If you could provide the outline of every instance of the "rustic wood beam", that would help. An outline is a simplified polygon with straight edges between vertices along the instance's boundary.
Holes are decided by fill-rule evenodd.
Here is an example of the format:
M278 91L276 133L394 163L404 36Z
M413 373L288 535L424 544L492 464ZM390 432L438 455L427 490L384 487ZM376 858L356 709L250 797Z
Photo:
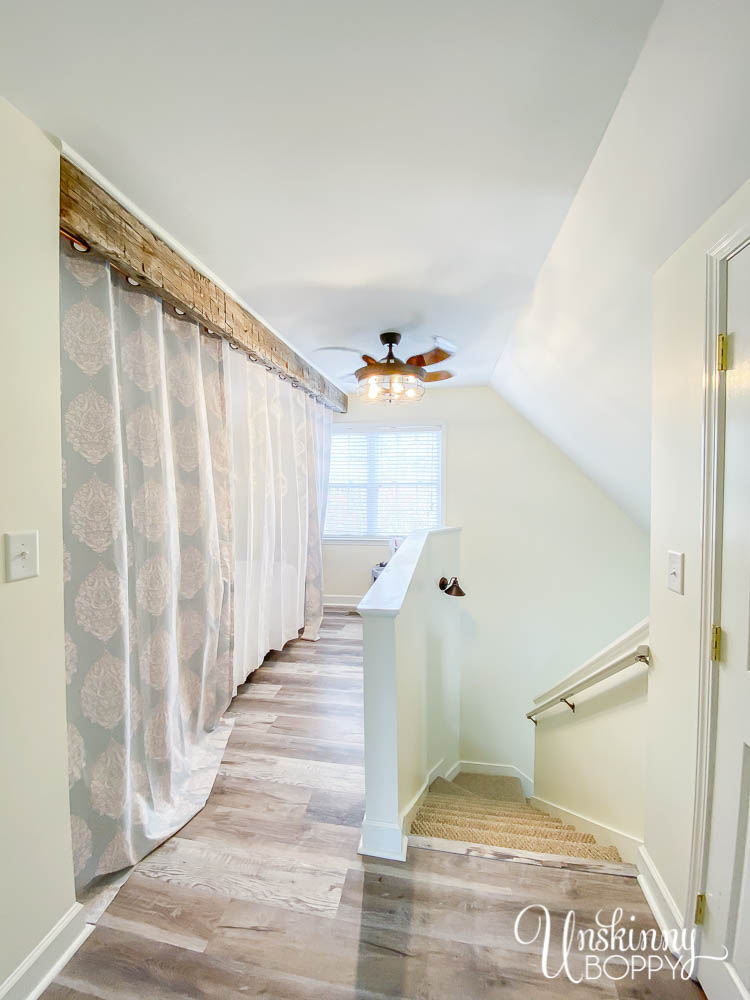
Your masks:
M347 396L240 304L231 298L213 281L197 270L77 167L61 157L60 204L60 226L110 260L117 268L157 293L167 302L181 309L198 322L261 360L317 396L329 407L339 412L347 411Z

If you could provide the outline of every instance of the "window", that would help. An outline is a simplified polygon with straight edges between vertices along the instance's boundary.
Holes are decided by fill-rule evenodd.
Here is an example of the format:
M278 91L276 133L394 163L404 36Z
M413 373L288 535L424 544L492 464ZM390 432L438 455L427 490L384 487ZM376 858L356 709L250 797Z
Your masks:
M442 522L442 430L438 427L386 427L334 425L332 433L330 470L325 529L325 537L357 538L403 536L414 530L440 527Z

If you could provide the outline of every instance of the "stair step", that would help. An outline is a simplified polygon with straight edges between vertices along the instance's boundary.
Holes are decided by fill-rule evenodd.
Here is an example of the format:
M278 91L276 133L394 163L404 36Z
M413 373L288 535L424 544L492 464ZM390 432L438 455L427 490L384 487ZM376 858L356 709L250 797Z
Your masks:
M450 840L458 840L508 849L609 861L621 861L620 855L615 847L601 846L586 841L532 836L524 834L490 832L470 827L459 827L431 822L425 823L415 819L411 829L411 835Z
M449 781L442 777L438 777L431 783L429 791L432 793L448 795L458 798L469 798L473 797L474 793L467 789L455 784L453 781Z
M490 822L476 821L469 817L451 817L447 818L442 814L423 814L421 810L416 815L414 822L429 825L434 824L457 830L482 830L490 833L494 831L499 835L504 832L510 832L542 839L552 839L560 841L576 841L584 843L595 843L595 837L590 833L582 833L571 827L567 829L558 826L552 827L525 823L505 822ZM469 839L465 835L458 839Z
M450 811L424 804L418 811L423 818L430 818L445 823L470 821L482 825L489 825L498 824L524 826L537 826L554 830L561 829L573 829L575 827L564 825L560 819L544 815L540 816L516 815L495 815L467 812Z
M413 821L409 835L419 838L470 845L475 844L510 852L517 851L549 857L579 858L594 862L622 863L616 847L597 845L593 834L584 833L528 803L519 779L506 776L478 774L463 772L450 782L442 778L434 780Z
M413 835L409 835L408 844L412 848L486 859L499 862L508 861L515 863L528 864L535 867L548 867L559 871L572 870L578 872L585 871L593 873L638 879L639 872L636 866L626 862L575 857L568 855L533 852L468 842Z
M447 810L457 811L486 812L494 815L511 814L538 816L548 815L531 806L514 803L486 802L482 800L472 801L460 799L448 796L444 797L438 796L428 793L424 801L432 803Z
M492 775L477 773L461 772L453 780L453 784L480 796L505 801L526 802L521 781L515 777L500 775Z
M427 797L442 801L457 808L474 808L485 807L483 808L525 810L540 811L526 802L518 802L487 799L476 796L469 798L463 798L456 796L443 794L429 791Z
M447 817L442 813L435 813L428 811L420 811L414 819L424 823L435 823L458 830L466 828L473 830L480 829L490 832L524 834L560 839L567 835L577 833L573 826L552 825L545 825L532 822L520 822L513 820L499 820L485 821L471 817Z

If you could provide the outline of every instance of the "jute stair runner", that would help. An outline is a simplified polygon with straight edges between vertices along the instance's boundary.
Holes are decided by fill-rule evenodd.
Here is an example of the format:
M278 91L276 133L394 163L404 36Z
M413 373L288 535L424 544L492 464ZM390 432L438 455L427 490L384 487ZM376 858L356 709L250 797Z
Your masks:
M425 801L433 804L444 811L464 815L478 815L483 814L494 815L520 816L534 818L541 818L549 815L529 806L521 806L515 803L506 804L480 801L476 803L463 800L459 803L449 798L443 799L430 793Z
M542 811L527 804L522 792L520 781L503 776L493 783L493 776L463 775L460 785L437 778L414 818L410 831L412 835L459 841L523 851L607 861L622 861L616 847L597 845L593 834L583 833Z
M569 839L581 839L587 842L596 842L591 834L579 834L573 826L563 825L559 820L555 822L552 818L542 816L539 820L528 820L524 817L500 816L495 818L487 815L464 815L455 813L447 814L441 810L426 806L419 810L419 819L460 826L472 826L477 828L490 830L495 829L510 832L523 832L540 831L540 835L549 836L559 835L559 839L567 839L561 835L568 832L576 835Z

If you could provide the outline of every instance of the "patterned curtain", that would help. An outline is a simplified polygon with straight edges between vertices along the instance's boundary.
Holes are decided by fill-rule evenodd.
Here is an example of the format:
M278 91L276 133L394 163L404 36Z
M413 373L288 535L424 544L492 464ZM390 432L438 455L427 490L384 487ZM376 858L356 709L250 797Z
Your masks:
M132 865L188 821L206 802L231 726L221 717L237 687L270 647L282 645L305 625L305 580L321 560L320 541L310 530L310 507L317 506L317 485L310 477L310 422L328 422L319 406L141 288L133 286L97 254L79 255L61 240L61 309L66 651L70 792L76 885L83 887L96 877ZM246 385L252 422L235 435L230 373L241 362L253 373ZM250 588L236 562L237 538L258 541L256 571ZM251 465L254 507L239 494L237 457ZM235 649L235 629L243 637L242 649ZM243 458L251 432L253 453Z

